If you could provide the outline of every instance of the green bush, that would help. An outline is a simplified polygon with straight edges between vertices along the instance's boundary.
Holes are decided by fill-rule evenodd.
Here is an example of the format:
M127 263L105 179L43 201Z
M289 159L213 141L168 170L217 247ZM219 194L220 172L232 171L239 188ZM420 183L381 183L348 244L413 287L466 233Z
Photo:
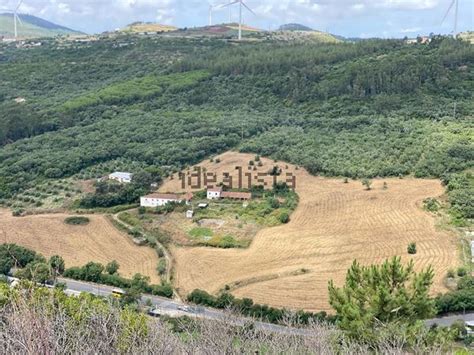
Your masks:
M90 219L88 217L80 216L75 216L71 217L67 217L65 220L65 223L71 225L86 225L90 223Z
M164 275L166 273L167 267L167 263L165 259L160 259L157 267L157 271L160 276Z
M438 200L434 198L428 198L423 201L424 207L427 211L433 212L437 212L439 210L440 206L440 204Z
M459 267L457 270L457 276L462 277L466 276L467 274L467 269L464 267Z
M417 252L417 248L416 243L413 242L408 245L407 250L408 254L416 254Z
M282 212L284 213L281 213L279 217L279 221L284 224L288 223L290 220L289 214L286 212Z
M210 294L202 290L196 289L187 296L187 300L192 303L216 308L225 309L230 307L243 315L265 320L269 322L278 324L284 322L286 311L281 309L270 307L266 305L255 304L252 300L247 298L239 299L236 298L228 292L223 292L217 297ZM334 318L329 316L329 318L325 312L315 313L302 311L298 311L297 314L299 321L303 324L307 324L313 321L321 321L334 322Z

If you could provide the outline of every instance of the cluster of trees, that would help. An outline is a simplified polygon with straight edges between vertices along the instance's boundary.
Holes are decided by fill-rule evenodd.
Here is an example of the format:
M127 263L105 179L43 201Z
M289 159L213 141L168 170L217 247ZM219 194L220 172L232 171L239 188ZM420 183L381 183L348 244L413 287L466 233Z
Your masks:
M121 184L115 181L104 180L95 182L95 193L86 195L79 202L79 207L84 208L111 207L119 205L138 203L140 197L149 192L152 183L159 183L162 179L160 169L155 169L151 167L138 172L134 174L132 182L127 184Z
M113 261L105 266L99 263L91 262L88 263L82 267L73 267L69 268L64 271L64 277L85 281L108 285L122 288L127 290L127 292L132 298L136 298L142 293L146 293L171 298L173 295L173 290L171 285L167 283L163 283L160 285L151 285L149 277L144 276L138 273L134 275L132 279L127 279L119 275L118 272L119 266L117 262Z
M78 280L105 284L126 289L131 296L136 299L141 293L147 293L167 297L172 297L173 293L172 286L166 283L159 285L150 285L149 278L139 274L134 275L133 279L127 279L122 277L118 274L119 264L115 261L110 262L105 266L99 263L90 262L82 267L73 267L66 269L64 259L57 255L53 256L47 260L44 256L29 249L13 244L2 244L0 247L0 274L8 275L13 268L17 269L15 273L15 277L31 280L38 283L54 282L59 275Z
M448 198L450 206L450 211L455 225L464 226L469 222L466 221L474 219L474 176L472 172L464 172L466 173L448 174L443 176L442 181L446 186L448 193ZM471 157L471 161L474 161L474 157Z
M255 304L252 299L246 298L240 299L236 298L228 292L223 292L218 296L214 296L202 290L196 289L187 296L187 300L195 304L221 309L231 309L243 315L273 323L283 323L291 312L284 309L279 309L265 305ZM299 324L308 324L317 321L334 322L335 319L324 312L316 313L301 311L299 311L294 314Z
M44 256L26 248L13 244L2 244L0 247L0 274L8 275L13 268L18 269L15 276L41 283L45 283L48 281L55 280L57 276L61 275L65 269L65 264L63 259L59 256L53 256L47 260Z
M463 312L474 311L474 277L470 275L466 275L461 278L458 282L456 290L437 296L435 300L437 309L440 314L456 312Z

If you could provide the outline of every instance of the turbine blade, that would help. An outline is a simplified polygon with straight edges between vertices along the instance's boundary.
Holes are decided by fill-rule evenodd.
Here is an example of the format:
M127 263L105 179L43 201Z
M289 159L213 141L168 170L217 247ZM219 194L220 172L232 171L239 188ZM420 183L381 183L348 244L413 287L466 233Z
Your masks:
M254 15L257 16L256 13L252 10L242 1L242 5L250 12Z
M239 0L235 1L234 1L227 4L223 4L218 6L218 8L222 8L231 6L232 5L236 4L240 2Z
M20 15L16 14L17 19L22 26L23 26L23 23L21 19Z
M453 0L450 5L443 18L441 23L442 25L448 16L456 1L457 0Z
M15 10L15 12L17 12L24 0L20 0Z

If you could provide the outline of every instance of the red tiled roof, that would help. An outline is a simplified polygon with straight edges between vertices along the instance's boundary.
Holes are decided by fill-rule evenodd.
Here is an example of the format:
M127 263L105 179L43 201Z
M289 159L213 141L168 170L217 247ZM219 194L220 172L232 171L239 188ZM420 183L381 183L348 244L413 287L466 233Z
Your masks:
M222 187L218 187L214 188L210 188L206 191L215 192L222 192Z
M250 200L251 198L251 193L243 192L223 192L221 195L221 197L226 198L237 199Z

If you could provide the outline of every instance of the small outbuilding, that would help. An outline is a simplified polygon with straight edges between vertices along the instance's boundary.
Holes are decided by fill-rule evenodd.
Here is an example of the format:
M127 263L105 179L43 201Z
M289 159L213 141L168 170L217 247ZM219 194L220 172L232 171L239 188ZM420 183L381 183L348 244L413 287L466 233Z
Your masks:
M209 188L207 191L207 199L211 200L216 199L220 199L223 192L223 191L222 187L219 187L215 188Z
M110 178L108 179L117 181L121 183L131 183L133 176L133 174L128 172L114 172L107 177Z
M194 215L194 211L192 210L188 210L186 213L186 218L191 219L192 219Z
M252 197L251 193L245 192L229 192L225 191L227 192L222 192L221 197L224 198L235 200L247 201L252 199L250 198Z

